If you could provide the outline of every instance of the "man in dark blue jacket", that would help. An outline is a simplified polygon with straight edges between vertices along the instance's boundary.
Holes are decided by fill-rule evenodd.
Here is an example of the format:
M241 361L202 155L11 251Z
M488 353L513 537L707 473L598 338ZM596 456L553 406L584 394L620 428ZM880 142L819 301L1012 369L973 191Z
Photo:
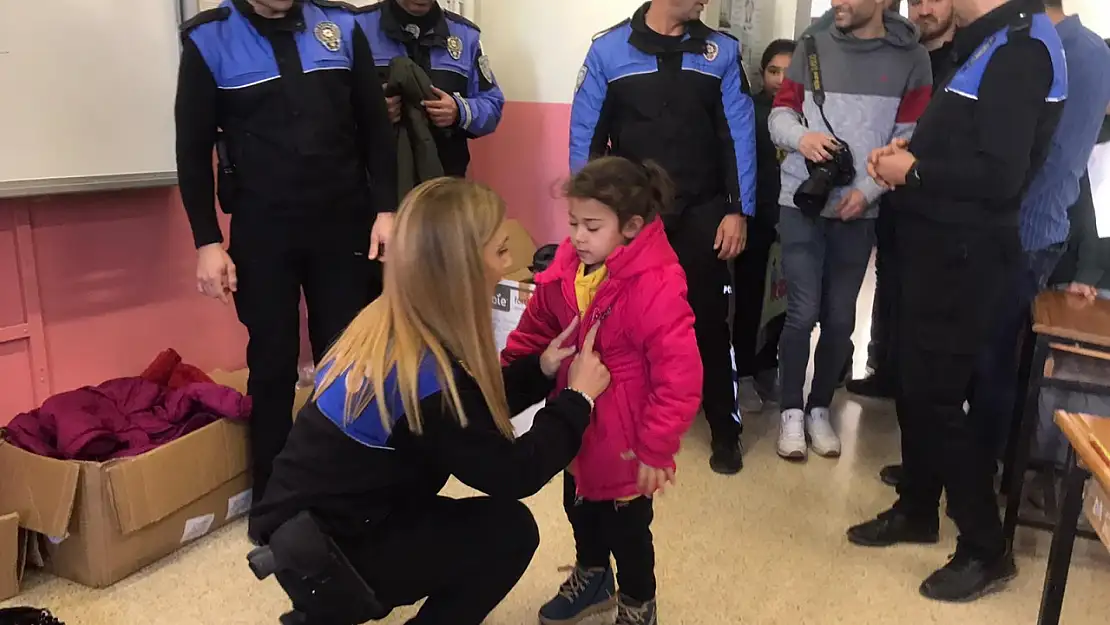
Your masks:
M397 198L396 153L367 37L348 5L322 0L226 0L217 8L201 13L182 26L182 50L175 112L179 187L198 253L197 282L200 292L226 302L233 295L237 313L248 332L248 390L254 401L251 429L255 498L262 499L273 459L281 451L291 427L300 340L300 301L303 290L308 310L310 336L315 360L370 299L377 264L370 262L389 233ZM215 208L214 145L219 156L219 201L224 212L232 213L230 248L225 251Z
M589 159L608 153L638 161L653 160L664 167L677 185L675 213L665 217L668 236L687 274L690 303L696 315L696 334L705 369L703 405L713 437L712 469L720 473L735 474L743 467L739 436L741 430L727 316L732 283L727 263L746 247L747 218L756 213L756 148L754 107L740 57L740 44L734 37L708 28L699 19L705 0L651 0L626 21L596 36L580 73L573 104L570 139L570 161L572 172L581 169Z
M423 103L434 128L434 134L444 172L450 176L465 176L470 160L468 140L490 134L495 131L501 119L505 98L495 79L490 63L481 46L479 27L459 15L443 10L435 0L386 0L355 11L356 18L368 37L381 82L388 83L390 62L395 58L405 56L411 59L431 77L437 99ZM387 94L387 107L392 123L400 123L402 106L400 95Z

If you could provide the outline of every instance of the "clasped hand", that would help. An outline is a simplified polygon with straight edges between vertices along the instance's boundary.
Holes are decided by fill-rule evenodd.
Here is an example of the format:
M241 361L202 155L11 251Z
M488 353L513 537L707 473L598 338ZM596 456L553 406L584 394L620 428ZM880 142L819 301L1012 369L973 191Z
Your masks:
M908 150L909 141L905 139L895 139L889 145L873 150L869 156L867 168L868 174L881 186L887 190L891 190L906 183L907 176L916 161L916 157Z

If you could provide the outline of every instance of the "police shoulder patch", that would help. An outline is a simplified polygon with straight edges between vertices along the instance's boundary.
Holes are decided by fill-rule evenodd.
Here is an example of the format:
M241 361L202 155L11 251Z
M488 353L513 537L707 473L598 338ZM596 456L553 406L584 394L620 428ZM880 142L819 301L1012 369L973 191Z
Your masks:
M228 7L218 7L200 12L180 25L180 34L185 35L194 29L204 24L213 22L226 20L231 14L231 9Z
M591 39L596 41L596 40L615 30L624 26L631 22L631 18L627 18L623 21L595 34Z
M588 76L588 67L585 65L583 65L578 72L575 89L575 94L579 91L584 84Z
M463 25L480 33L481 31L479 27L475 23L464 17L454 12L444 10L443 13L446 18L452 21Z

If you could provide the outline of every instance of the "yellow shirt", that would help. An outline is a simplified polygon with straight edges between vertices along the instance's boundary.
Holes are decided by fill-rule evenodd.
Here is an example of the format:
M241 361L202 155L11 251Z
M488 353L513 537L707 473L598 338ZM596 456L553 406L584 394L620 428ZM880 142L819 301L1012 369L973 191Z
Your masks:
M580 316L584 316L601 285L607 276L607 268L603 265L597 268L589 274L585 274L585 264L580 264L574 284L577 302Z

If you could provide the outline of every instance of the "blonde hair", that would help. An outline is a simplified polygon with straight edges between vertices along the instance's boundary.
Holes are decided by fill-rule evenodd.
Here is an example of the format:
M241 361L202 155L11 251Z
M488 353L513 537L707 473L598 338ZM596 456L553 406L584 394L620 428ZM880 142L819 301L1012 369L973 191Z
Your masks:
M395 392L399 394L410 430L418 435L423 429L418 381L422 361L431 356L447 402L463 427L468 423L453 372L454 358L477 383L499 429L508 439L514 436L493 331L490 303L494 294L486 273L485 249L499 229L506 215L504 201L486 186L456 178L439 178L420 185L401 202L384 264L384 294L360 312L325 355L320 366L328 368L316 388L317 394L345 376L345 421L349 423L375 400L387 432L392 424L385 388L385 378L395 371Z

